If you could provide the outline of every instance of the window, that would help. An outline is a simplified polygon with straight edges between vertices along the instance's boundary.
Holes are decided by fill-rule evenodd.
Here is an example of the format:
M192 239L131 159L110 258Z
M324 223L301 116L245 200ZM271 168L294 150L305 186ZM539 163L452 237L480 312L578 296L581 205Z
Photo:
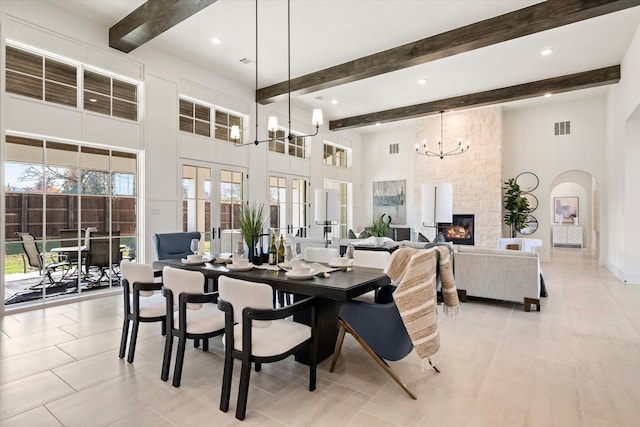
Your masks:
M307 223L307 181L303 179L292 179L292 233L295 233L301 237L305 236Z
M203 136L210 137L211 133L211 110L209 106L181 98L179 99L179 126L181 131L187 132Z
M54 103L77 107L77 67L72 65L7 45L6 50L6 91L9 92Z
M335 236L343 238L347 236L348 210L348 184L344 182L333 181L329 180L324 180L324 189L335 189L339 191L339 195L340 215L339 223L334 227L334 234Z
M128 82L123 79L114 77L105 73L88 70L84 66L53 58L51 54L42 54L7 44L6 49L6 92L13 93L45 101L78 108L78 89L82 84L83 106L85 110L134 121L138 120L138 84L134 82ZM79 69L82 80L78 82Z
M243 117L221 110L215 110L215 138L224 141L233 142L230 137L231 127L234 126L238 126L240 130L240 141L244 140L243 131Z
M276 130L275 139L272 131L269 132L269 151L285 154L285 153L291 156L301 158L305 158L306 154L306 137L299 136L292 132L292 138L290 142L285 131L286 130Z
M5 147L5 230L5 305L36 299L49 298L119 285L119 281L95 282L99 270L94 267L88 269L89 275L73 275L71 271L55 271L56 279L62 284L54 294L41 287L34 291L29 287L40 282L40 272L32 269L22 259L23 250L16 232L34 234L38 248L49 263L60 255L56 252L47 252L54 248L64 246L61 239L63 230L72 229L79 238L84 238L84 229L92 227L111 236L119 235L119 240L115 237L109 241L120 246L119 257L134 258L137 239L137 154L70 143L23 137L7 134ZM88 256L83 256L84 268L92 265ZM74 239L72 246L84 246L86 242ZM109 254L111 265L119 264L119 260Z
M270 176L269 179L269 202L270 208L269 212L270 218L270 225L271 229L283 231L286 226L286 177Z
M332 144L324 143L324 163L328 165L332 165L337 166L343 168L347 168L347 150Z
M120 80L110 76L91 71L84 69L84 106L85 110L91 111L103 114L135 121L137 120L137 85Z

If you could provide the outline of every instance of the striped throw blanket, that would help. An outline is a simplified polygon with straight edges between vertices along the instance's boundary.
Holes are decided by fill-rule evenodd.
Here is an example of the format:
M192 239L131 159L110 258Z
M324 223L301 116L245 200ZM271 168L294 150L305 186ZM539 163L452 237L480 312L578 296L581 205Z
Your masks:
M433 365L432 359L439 352L440 342L437 320L437 306L436 283L439 275L442 285L442 291L444 303L444 313L448 315L457 315L459 308L459 303L450 260L450 250L445 247L437 247L429 249L402 248L393 253L384 271L393 282L398 284L393 296L407 331L413 343L417 354L422 359L424 371L426 361ZM436 251L440 254L438 263Z

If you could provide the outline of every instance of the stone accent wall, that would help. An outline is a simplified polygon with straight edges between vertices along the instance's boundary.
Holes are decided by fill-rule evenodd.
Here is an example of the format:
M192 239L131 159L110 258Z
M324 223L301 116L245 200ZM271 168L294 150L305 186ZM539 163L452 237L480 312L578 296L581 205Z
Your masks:
M422 197L421 190L422 183L453 182L453 214L475 214L475 246L496 248L498 239L502 237L502 178L503 112L501 107L491 107L443 114L443 129L444 151L452 149L457 143L457 138L461 137L464 145L468 140L471 145L470 151L459 156L450 156L443 159L416 155L416 178L415 182L416 210L415 218L420 222ZM421 147L425 138L431 150L437 149L437 141L440 135L440 114L417 120L416 126L416 142ZM433 234L433 230L426 233Z

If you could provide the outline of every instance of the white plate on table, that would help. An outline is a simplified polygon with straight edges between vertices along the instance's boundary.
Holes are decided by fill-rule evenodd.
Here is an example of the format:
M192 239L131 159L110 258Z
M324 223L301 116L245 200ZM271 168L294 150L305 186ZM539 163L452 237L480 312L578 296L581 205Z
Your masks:
M316 273L315 269L311 269L309 273L307 273L301 274L293 271L289 271L285 272L285 276L289 278L294 279L303 280L312 278Z
M232 263L228 264L224 266L231 271L238 271L236 272L248 271L250 270L255 266L251 263L244 265L235 265Z
M200 265L205 263L208 262L206 259L193 260L189 260L185 258L184 258L180 260L183 262L181 263L188 265Z
M350 259L347 264L337 264L333 262L331 262L328 264L330 267L337 268L343 268L352 267L353 265L353 261L354 260Z

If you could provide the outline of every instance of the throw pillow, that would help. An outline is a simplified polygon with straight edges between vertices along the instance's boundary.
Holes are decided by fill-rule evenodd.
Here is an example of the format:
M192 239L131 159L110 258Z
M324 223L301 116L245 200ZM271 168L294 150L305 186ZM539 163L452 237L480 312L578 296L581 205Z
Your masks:
M431 241L425 236L421 233L418 233L417 241L420 242L425 242L427 243Z
M446 242L446 239L443 233L439 231L434 240L434 242L438 242L443 243L441 242Z
M349 229L348 232L348 239L357 239L357 237L355 233L354 233L352 229Z
M365 230L359 234L357 238L360 239L365 239L371 237L371 234L367 231Z

